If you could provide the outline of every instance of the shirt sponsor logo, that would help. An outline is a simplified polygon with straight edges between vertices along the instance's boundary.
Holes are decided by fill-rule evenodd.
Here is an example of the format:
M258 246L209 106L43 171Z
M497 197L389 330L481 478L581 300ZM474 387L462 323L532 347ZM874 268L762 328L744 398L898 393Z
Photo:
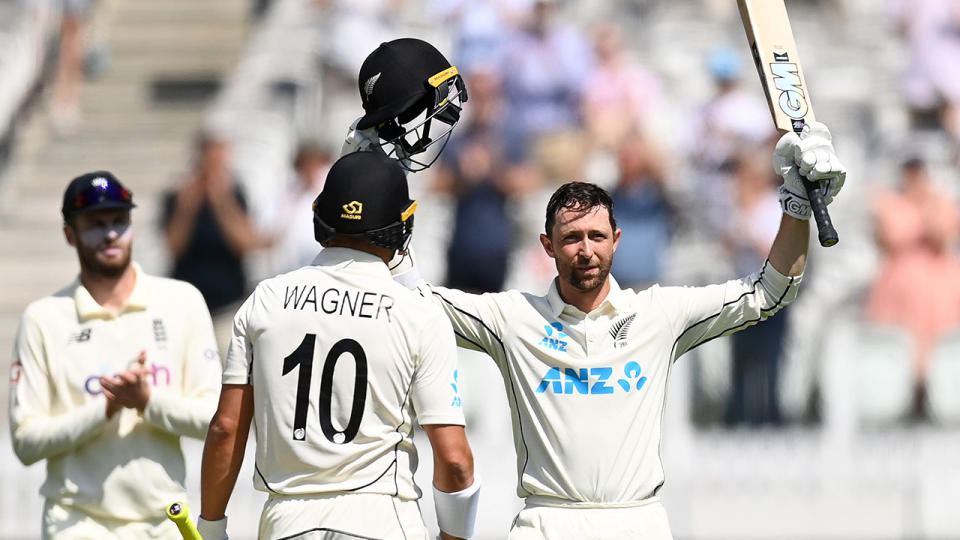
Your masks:
M616 370L612 367L574 368L564 368L562 375L559 367L552 367L547 372L536 389L536 393L571 394L589 394L593 395L614 394L618 387L625 393L641 390L647 381L647 377L641 375L642 369L638 362L630 361L623 367L623 377L617 378L615 387L611 380Z
M73 343L80 343L90 341L92 332L91 328L83 328L79 333L72 336L68 339L68 344Z
M160 386L170 386L171 382L171 375L169 370L166 366L153 363L146 366L147 372L145 376L148 384L155 387ZM84 388L87 393L91 395L100 395L103 391L98 379L111 373L110 369L106 367L102 367L100 372L87 377L84 382Z
M627 344L627 337L630 327L636 316L636 313L630 315L620 319L612 324L609 330L611 336L614 340L614 348L624 348Z
M458 382L458 370L454 370L453 375L453 381L451 384L454 393L454 397L451 406L458 407L458 408L462 406L462 401L459 393Z
M10 383L13 384L17 384L22 376L22 364L19 360L12 362L11 368Z
M539 343L539 345L545 348L562 352L567 352L567 348L568 342L563 339L567 337L567 334L563 332L563 325L559 322L554 322L544 326L544 328L546 335Z

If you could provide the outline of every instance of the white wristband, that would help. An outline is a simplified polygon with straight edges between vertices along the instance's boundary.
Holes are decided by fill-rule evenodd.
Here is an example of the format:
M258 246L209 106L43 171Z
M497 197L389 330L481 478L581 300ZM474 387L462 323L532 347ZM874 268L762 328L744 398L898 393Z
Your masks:
M203 540L228 540L228 536L226 531L227 523L227 517L225 516L219 520L213 521L207 521L201 515L197 521L197 529Z
M482 480L478 474L474 474L474 481L472 485L465 489L458 492L450 493L442 492L433 486L434 499L439 528L444 532L450 535L463 538L470 538L474 532L479 500L479 493Z

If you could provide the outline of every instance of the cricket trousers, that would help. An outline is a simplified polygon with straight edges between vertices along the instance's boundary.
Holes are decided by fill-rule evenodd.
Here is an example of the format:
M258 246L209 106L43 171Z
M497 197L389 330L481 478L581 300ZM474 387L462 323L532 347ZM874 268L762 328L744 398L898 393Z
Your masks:
M516 516L507 540L673 540L665 510L657 498L633 506L585 506L580 504L559 506L530 503L529 498L526 505Z
M44 505L41 536L42 540L183 540L175 524L162 515L162 510L158 512L158 519L151 521L135 522L119 520L90 515L74 507L47 500Z
M295 497L272 495L266 500L261 516L259 534L260 540L349 540L366 539L389 540L428 540L428 533L416 501L409 501L382 494L339 494Z

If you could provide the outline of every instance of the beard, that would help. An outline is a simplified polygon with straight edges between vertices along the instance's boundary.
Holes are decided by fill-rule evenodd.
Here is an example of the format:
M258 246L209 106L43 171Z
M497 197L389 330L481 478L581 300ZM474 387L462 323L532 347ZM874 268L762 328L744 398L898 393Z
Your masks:
M600 260L596 266L598 270L597 274L592 276L588 276L584 274L582 269L578 269L575 265L567 268L564 277L568 283L578 290L584 292L594 291L605 283L610 272L611 262Z
M85 246L81 243L77 243L77 252L81 268L91 274L107 278L120 278L130 265L131 259L131 247L127 246L120 260L112 261L103 261L97 258L98 249Z

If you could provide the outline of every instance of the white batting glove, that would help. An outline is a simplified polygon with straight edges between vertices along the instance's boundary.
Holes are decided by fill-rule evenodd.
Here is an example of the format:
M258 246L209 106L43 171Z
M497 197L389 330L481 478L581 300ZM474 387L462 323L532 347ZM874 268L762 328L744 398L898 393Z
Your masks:
M202 516L197 519L197 529L203 540L228 540L228 536L226 531L227 523L227 516L215 521L207 521Z
M351 124L341 149L340 157L359 151L371 151L379 148L380 146L378 133L375 127L359 130L356 127L360 119L359 117Z
M845 182L846 169L837 156L833 147L831 134L824 123L813 122L806 125L800 135L790 132L780 137L774 152L773 161L775 172L785 180L780 188L780 202L784 213L799 219L808 220L811 216L811 209L803 182L804 177L811 181L819 182L826 205L830 204Z

